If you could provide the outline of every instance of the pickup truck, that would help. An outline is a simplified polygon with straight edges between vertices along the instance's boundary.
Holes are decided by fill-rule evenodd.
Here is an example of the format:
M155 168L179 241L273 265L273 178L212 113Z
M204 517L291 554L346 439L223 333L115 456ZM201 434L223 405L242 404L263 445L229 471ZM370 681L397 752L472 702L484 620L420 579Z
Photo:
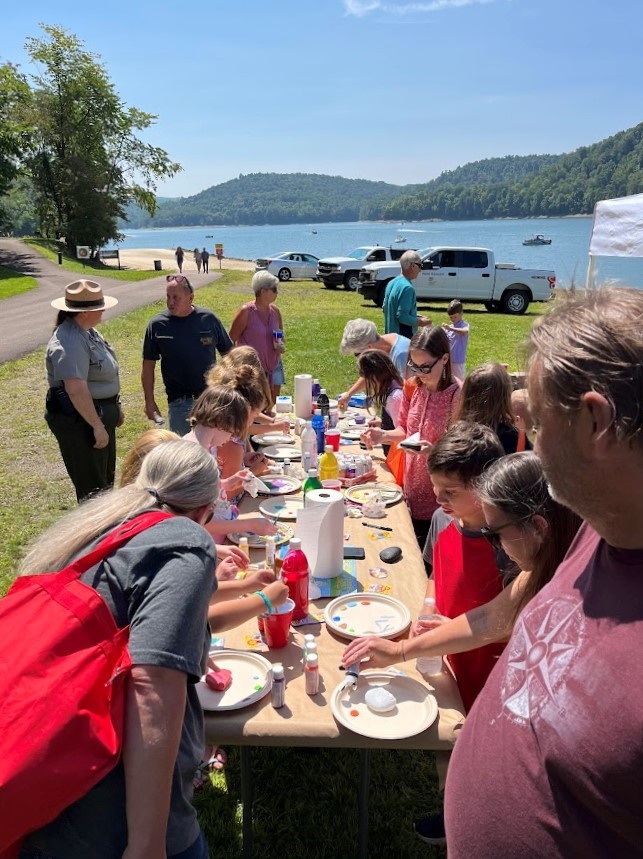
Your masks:
M397 261L408 248L396 248L377 245L371 246L359 247L352 251L347 256L319 259L317 269L317 280L323 282L326 288L333 289L343 284L345 289L356 291L359 286L359 274L361 269L369 263L373 263Z
M422 270L413 282L418 299L446 300L459 299L467 302L482 303L488 311L517 315L524 314L531 302L546 302L552 298L556 283L556 272L544 270L524 270L513 264L496 263L492 250L482 248L443 247L431 247L419 251L423 261ZM372 300L378 306L382 307L387 284L400 273L400 265L391 262L370 264L362 268L360 275L360 290L364 298Z

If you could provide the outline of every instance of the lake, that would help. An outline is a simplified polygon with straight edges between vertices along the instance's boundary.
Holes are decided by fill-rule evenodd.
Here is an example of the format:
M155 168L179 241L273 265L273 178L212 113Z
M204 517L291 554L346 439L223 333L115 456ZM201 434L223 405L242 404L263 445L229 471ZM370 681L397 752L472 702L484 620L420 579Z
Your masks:
M566 287L572 282L584 286L587 271L588 251L592 222L591 217L546 219L392 223L373 222L248 226L195 227L124 230L126 237L120 246L124 249L147 248L175 248L179 245L188 250L205 247L214 252L214 243L223 243L225 257L251 259L291 251L307 252L319 257L343 255L359 245L392 244L397 236L405 237L404 247L420 249L439 245L485 247L494 250L497 262L513 263L525 268L554 269L560 287ZM597 267L598 280L620 281L643 288L643 259L600 258ZM521 241L538 232L553 240L549 246L523 246Z

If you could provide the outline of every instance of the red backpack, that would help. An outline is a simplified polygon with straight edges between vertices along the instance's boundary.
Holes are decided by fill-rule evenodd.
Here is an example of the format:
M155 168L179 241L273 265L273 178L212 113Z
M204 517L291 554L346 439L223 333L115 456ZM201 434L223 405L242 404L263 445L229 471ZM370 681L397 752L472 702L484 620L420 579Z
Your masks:
M119 629L106 602L94 588L79 581L79 577L139 533L172 515L158 511L138 516L110 533L94 550L58 572L18 577L0 604L0 732L2 751L0 758L0 857L17 857L23 837L51 821L98 783L117 763L120 758L124 715L124 680L131 665L128 649L129 627Z

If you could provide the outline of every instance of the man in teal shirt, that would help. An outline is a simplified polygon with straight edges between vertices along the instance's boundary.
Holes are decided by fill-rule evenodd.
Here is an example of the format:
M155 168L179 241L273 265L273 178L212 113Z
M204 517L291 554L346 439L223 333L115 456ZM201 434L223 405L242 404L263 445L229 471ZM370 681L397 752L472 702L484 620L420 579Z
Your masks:
M404 253L400 260L402 274L390 281L386 289L383 305L386 333L396 333L411 339L419 326L431 325L431 319L417 314L416 294L412 282L418 275L422 267L422 261L420 255L415 251L408 250Z

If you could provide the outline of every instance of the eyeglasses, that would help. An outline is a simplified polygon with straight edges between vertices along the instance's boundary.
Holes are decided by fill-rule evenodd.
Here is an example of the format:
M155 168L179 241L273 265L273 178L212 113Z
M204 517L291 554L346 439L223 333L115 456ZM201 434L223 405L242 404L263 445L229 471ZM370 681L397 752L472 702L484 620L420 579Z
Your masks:
M213 504L207 517L203 523L203 525L207 525L211 522L213 518L215 513L215 508Z
M269 287L268 289L276 294L278 293L278 287L276 286L271 286L273 287Z
M502 536L500 532L510 526L517 525L530 519L530 514L517 520L508 522L493 528L486 526L480 527L480 532L491 544L495 548L501 548Z
M433 362L429 364L417 365L409 358L407 365L410 369L417 373L421 373L426 374L430 373L432 370L441 359L442 358L438 357Z
M421 269L423 264L421 263L423 262L414 262L413 265L414 265Z

